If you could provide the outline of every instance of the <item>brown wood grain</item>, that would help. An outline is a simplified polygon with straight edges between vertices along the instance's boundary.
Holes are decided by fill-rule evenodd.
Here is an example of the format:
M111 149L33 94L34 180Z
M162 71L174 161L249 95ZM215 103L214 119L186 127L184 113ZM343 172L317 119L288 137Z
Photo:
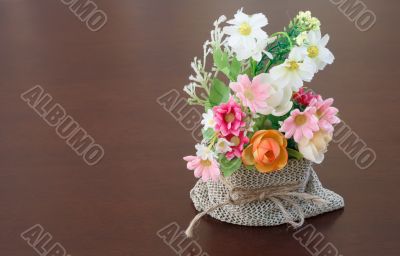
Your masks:
M319 73L309 86L326 97L334 97L342 119L376 152L377 160L369 169L362 170L342 152L337 144L332 144L324 162L316 168L323 185L342 195L346 203L345 209L306 220L325 237L324 244L330 242L345 256L398 255L400 249L398 241L399 219L399 132L398 106L399 86L396 79L399 71L398 1L362 1L377 15L377 22L371 30L362 33L329 1L271 1L251 0L247 1L143 0L94 1L107 15L108 21L102 29L93 33L59 0L1 0L0 8L0 255L23 256L38 255L20 236L21 232L38 223L73 256L96 256L178 255L155 233L174 221L183 229L196 213L189 198L189 191L196 181L191 172L186 169L182 157L193 153L195 142L190 133L156 102L156 98L173 89L180 91L190 75L190 62L193 56L202 54L202 43L208 38L213 20L223 13L231 17L242 5L248 13L263 12L269 17L268 34L282 29L297 11L309 9L321 20L323 32L331 34L329 47L336 56L335 63ZM285 226L266 228L241 227L220 222L206 216L197 230L197 242L208 255L251 255L300 256L313 255L295 240ZM88 166L44 120L20 98L20 94L36 85L41 85L105 150L105 157L96 166Z

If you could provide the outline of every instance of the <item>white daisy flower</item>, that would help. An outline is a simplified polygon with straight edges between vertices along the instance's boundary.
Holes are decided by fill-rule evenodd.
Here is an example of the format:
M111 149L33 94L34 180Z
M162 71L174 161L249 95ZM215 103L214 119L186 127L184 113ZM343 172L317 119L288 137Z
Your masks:
M327 34L321 38L321 31L319 30L308 31L305 42L301 48L305 56L311 59L315 66L317 70L323 70L327 64L332 64L334 60L334 55L326 47L329 40L329 35Z
M199 157L203 160L210 160L214 159L215 154L214 153L210 148L202 144L196 144L195 147L197 151L196 154Z
M219 138L216 144L215 149L216 147L216 152L219 153L224 154L224 153L232 151L231 146L235 145L224 138Z
M201 124L204 125L204 129L206 129L210 128L215 129L215 125L216 123L214 119L214 115L212 110L210 108L207 112L202 114L203 120L202 118Z
M268 21L264 14L259 13L250 16L242 12L242 10L238 10L238 12L234 15L234 19L227 21L231 26L224 27L224 33L228 35L227 42L228 44L236 54L239 61L247 59L255 55L258 59L259 54L255 54L257 48L264 45L261 43L268 38L266 32L260 29L268 24ZM256 44L260 41L258 45Z
M294 47L291 51L288 57L285 62L277 66L273 67L270 71L270 75L277 85L283 87L289 86L293 91L297 92L303 85L303 81L310 82L314 76L315 70L315 66L309 58L305 58L301 51L299 47Z

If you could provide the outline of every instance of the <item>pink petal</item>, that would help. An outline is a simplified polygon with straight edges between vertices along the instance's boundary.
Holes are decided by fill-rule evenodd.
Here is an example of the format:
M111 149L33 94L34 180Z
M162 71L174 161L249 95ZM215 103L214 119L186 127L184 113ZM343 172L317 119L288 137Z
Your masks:
M229 86L234 92L242 91L241 84L240 84L236 82L231 82Z
M309 139L312 139L313 135L313 132L307 127L302 127L301 130L302 128L302 132L305 137Z
M252 85L251 84L251 82L248 76L246 75L239 75L238 78L238 82L245 86L247 85L248 86Z
M202 168L199 167L194 170L194 175L196 178L200 178L202 175Z
M203 168L202 175L202 180L204 181L208 181L210 177L209 171L208 168Z
M296 142L300 142L301 138L302 140L303 134L301 129L296 129L295 133L294 134L294 139Z

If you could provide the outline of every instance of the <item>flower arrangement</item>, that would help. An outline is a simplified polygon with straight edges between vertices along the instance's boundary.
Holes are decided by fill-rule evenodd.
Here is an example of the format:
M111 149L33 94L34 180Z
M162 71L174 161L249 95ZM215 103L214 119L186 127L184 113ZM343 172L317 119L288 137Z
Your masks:
M221 174L228 177L243 165L262 173L268 173L283 169L290 158L297 159L305 158L315 163L321 163L333 134L334 124L341 122L337 116L338 110L333 105L333 98L325 99L304 86L304 82L311 82L315 74L324 69L327 64L333 64L334 56L326 47L330 35L321 36L320 23L309 11L299 13L284 29L269 36L263 29L268 23L266 16L260 13L248 15L239 9L232 19L227 21L224 15L214 22L214 28L211 32L211 39L205 42L203 47L204 55L202 60L195 58L191 65L195 73L189 77L190 83L184 87L184 91L189 95L188 104L200 105L206 109L201 122L203 126L203 141L196 145L196 155L183 157L187 162L187 168L194 171L194 175L204 181L217 180ZM210 71L206 70L207 60L212 56L213 61ZM220 28L225 21L226 25Z

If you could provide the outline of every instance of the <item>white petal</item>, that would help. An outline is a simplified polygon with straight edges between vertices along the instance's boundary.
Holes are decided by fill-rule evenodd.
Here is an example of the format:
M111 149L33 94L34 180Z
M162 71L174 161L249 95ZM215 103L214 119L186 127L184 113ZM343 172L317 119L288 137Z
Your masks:
M310 44L318 44L321 38L321 34L320 30L314 31L316 30L313 30L308 33L308 40Z
M316 40L319 41L321 40L321 31L319 30L312 30L314 31L316 36Z
M255 49L256 47L256 43L255 39L248 37L241 37L241 47L243 47L247 49L249 51L251 51Z
M257 38L255 39L261 40L265 40L265 41L267 40L267 36L266 32L258 28L253 28L250 35L248 36L250 37Z
M308 40L307 39L308 43L312 44L316 44L317 43L316 41L316 37L314 31L309 31L307 36Z
M326 46L329 41L330 38L328 34L325 34L323 38L321 40L319 44L324 47Z
M293 102L292 101L288 101L286 104L280 105L276 108L275 109L272 113L273 115L278 116L282 116L289 112L293 105Z
M248 15L244 13L240 10L239 9L235 15L234 14L234 19L236 23L236 24L240 24L244 22L248 22L249 24L250 19Z
M249 25L250 23L251 27L258 27L260 28L266 26L268 23L268 21L265 15L261 13L259 13L252 15L250 18Z
M320 56L319 56L321 60L322 60L328 64L332 64L334 60L334 55L326 48L324 48L320 50L321 52Z
M268 105L275 108L276 107L280 105L284 96L284 91L280 89L276 90L275 91L267 100Z
M302 71L304 71L311 74L311 78L310 78L311 80L313 75L317 70L316 71L315 66L313 62L310 58L305 58L304 62L301 64L300 65L299 69Z
M315 60L316 67L318 70L322 70L326 67L327 63L322 61L318 59Z
M262 51L257 51L259 52L254 52L252 56L253 60L257 61L257 62L261 61L262 57Z
M234 19L232 19L225 22L232 25L240 25L236 23L238 22Z
M263 52L266 54L268 58L272 60L273 59L273 55L269 52L265 52L267 51Z
M257 109L257 113L263 114L264 115L268 115L272 113L273 110L274 109L268 106L265 106L267 107Z
M270 76L274 81L278 82L278 80L284 76L285 76L287 68L286 70L286 68L283 63L279 65L274 67L270 69Z
M292 89L297 92L303 85L303 81L302 78L298 72L292 72L290 86L291 84Z
M227 26L223 28L223 32L228 35L233 35L238 34L238 30L237 26Z
M292 82L292 73L294 72L287 71L283 77L278 81L276 81L277 85L278 85L282 88L287 87L285 86L290 86L290 85Z
M298 144L299 152L307 159L313 162L317 163L321 163L324 157L324 155L323 154L319 154L312 143L306 143L302 142Z
M302 61L305 57L307 53L307 51L305 47L295 47L290 51L288 59L298 61L296 62Z
M237 35L235 34L231 36L228 39L228 45L233 48L237 48L242 46L241 45L242 40L240 35Z
M233 48L233 50L236 54L236 56L239 61L245 60L251 57L252 53L251 49L244 47L239 47L237 48Z
M292 90L291 92L290 87L286 87L282 90L284 91L284 96L282 100L285 101L290 101L290 100L292 96Z

